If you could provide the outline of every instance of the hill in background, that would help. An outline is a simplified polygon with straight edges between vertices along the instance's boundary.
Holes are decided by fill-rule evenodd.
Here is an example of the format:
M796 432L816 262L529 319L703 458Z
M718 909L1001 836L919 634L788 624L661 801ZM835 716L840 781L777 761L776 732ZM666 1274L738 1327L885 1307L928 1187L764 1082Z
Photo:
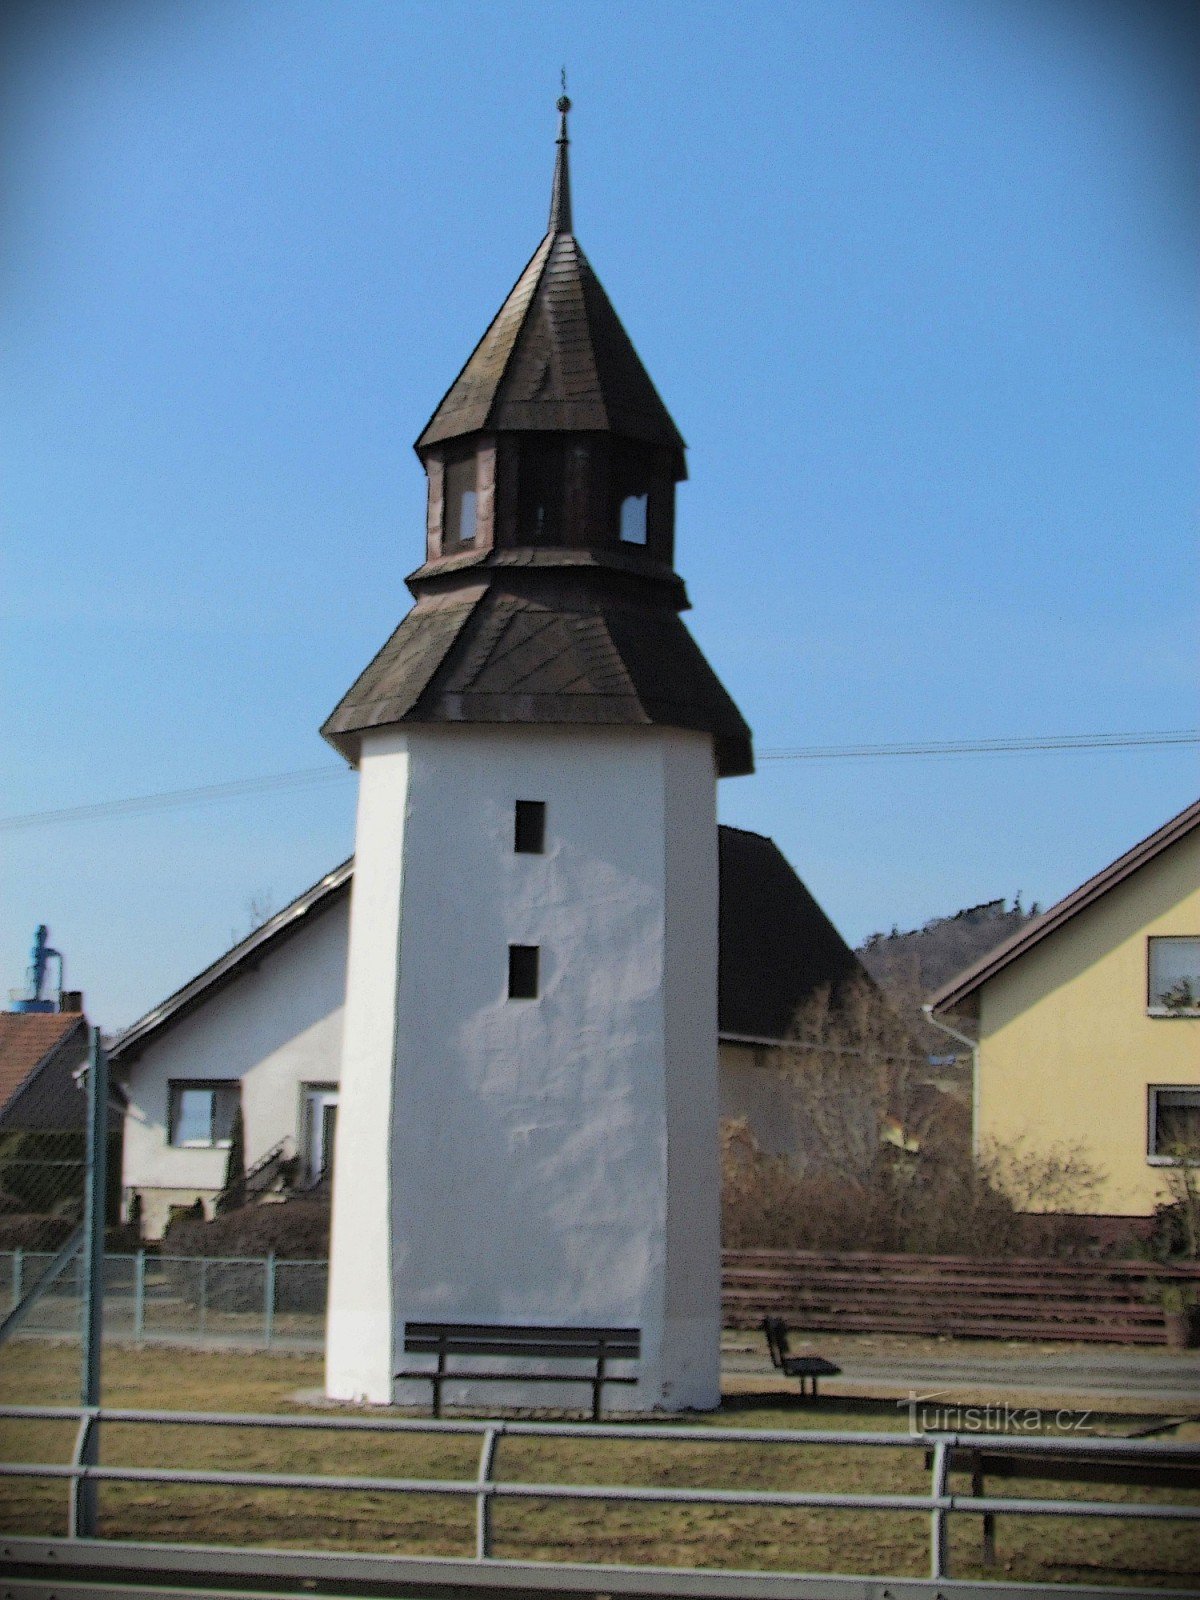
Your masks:
M1040 910L1036 902L1025 910L1018 896L1010 905L1002 898L965 908L947 916L933 918L918 929L872 933L855 952L898 1012L908 1020L922 1049L934 1054L947 1054L955 1048L951 1040L925 1021L919 1006L946 982L1025 926ZM964 1023L962 1031L975 1032Z

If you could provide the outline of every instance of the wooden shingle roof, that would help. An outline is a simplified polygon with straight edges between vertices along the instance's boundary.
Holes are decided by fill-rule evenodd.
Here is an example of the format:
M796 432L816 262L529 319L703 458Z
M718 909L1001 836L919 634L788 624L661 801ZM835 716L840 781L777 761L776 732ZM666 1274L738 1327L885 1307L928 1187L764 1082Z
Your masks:
M360 733L370 728L407 723L463 723L671 726L712 733L721 776L752 772L751 732L675 610L630 595L542 583L529 592L496 583L462 603L414 607L322 726L322 734L349 760L356 761Z
M549 229L502 306L415 443L419 453L436 444L477 432L508 430L610 432L673 449L679 476L684 476L684 442L572 230L565 116L558 147Z

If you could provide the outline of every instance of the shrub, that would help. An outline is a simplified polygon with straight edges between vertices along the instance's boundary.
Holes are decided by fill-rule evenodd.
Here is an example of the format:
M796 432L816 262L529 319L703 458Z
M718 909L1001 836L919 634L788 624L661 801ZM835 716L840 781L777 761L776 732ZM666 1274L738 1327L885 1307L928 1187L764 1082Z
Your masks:
M252 1204L224 1213L210 1222L191 1216L177 1217L167 1228L161 1248L174 1289L190 1305L199 1302L199 1271L190 1262L197 1257L210 1261L205 1278L205 1302L215 1310L257 1312L262 1309L264 1292L263 1268L256 1264L273 1252L279 1262L322 1261L328 1258L330 1213L328 1201L296 1199L282 1203ZM278 1311L323 1312L326 1280L320 1272L283 1271L277 1273L275 1306Z
M20 1250L34 1252L54 1253L65 1243L78 1224L77 1220L63 1216L51 1216L27 1213L11 1213L0 1216L0 1251Z
M814 1164L802 1172L786 1158L764 1155L743 1119L722 1124L722 1239L727 1248L777 1248L982 1256L1070 1256L1095 1247L1087 1219L1066 1213L1026 1213L1020 1204L1037 1195L1038 1161L1046 1163L1045 1191L1061 1199L1068 1191L1066 1172L1081 1186L1086 1175L1083 1160L1072 1150L1034 1159L1020 1153L993 1151L977 1164L958 1139L927 1145L917 1156L885 1146L861 1176Z

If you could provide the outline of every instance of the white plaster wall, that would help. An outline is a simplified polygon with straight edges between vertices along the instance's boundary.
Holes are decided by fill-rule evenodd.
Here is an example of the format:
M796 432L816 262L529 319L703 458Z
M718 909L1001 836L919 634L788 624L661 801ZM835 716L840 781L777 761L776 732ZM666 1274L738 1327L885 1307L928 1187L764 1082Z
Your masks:
M387 730L364 740L360 766L355 872L352 885L346 970L346 1016L335 1148L329 1294L326 1334L326 1388L332 1399L388 1401L395 1367L389 1198L392 1187L392 1112L395 1072L401 905L406 889L404 864L410 764L407 737Z
M348 909L344 900L314 918L252 971L244 972L213 999L166 1030L130 1064L125 1082L131 1104L125 1120L122 1182L126 1188L156 1193L144 1219L151 1236L160 1231L171 1203L187 1204L199 1193L214 1193L224 1185L227 1148L173 1148L168 1142L168 1086L171 1080L240 1079L248 1166L286 1136L297 1139L304 1083L337 1081L341 1056Z
M640 1385L618 1401L636 1407L712 1403L719 1323L716 1308L716 824L711 743L705 736L649 730L488 728L474 726L369 735L364 742L334 1206L334 1246L327 1386L333 1396L389 1400L386 1363L401 1364L404 1319L638 1325L644 1335ZM541 994L536 1002L506 999L508 945L541 947ZM515 799L547 802L546 854L517 855L512 845ZM388 1183L379 1131L391 1124L392 1336L380 1335ZM681 1250L679 1275L668 1274L668 1132L677 1138L672 1244ZM540 1385L541 1404L580 1404L580 1388ZM351 1350L350 1296L370 1297ZM396 1398L427 1400L429 1385L399 1385ZM668 1095L664 1073L668 1059L682 1086ZM480 1397L504 1404L505 1389L489 1385Z
M666 858L665 997L666 1025L665 1046L668 1186L666 1315L662 1362L664 1406L711 1409L720 1403L720 1202L717 1011L718 929L718 868L715 769L711 742L696 736L675 732L665 735L663 748Z

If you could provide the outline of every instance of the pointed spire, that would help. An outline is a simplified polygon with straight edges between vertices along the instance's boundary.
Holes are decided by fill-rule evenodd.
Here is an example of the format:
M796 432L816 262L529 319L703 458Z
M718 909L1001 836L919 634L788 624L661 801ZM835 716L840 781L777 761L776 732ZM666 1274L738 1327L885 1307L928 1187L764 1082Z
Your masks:
M548 230L551 234L571 234L573 230L568 155L569 140L567 126L567 115L572 105L565 92L566 75L564 68L562 74L563 93L556 103L560 116L560 129L557 144L557 154L553 181Z

